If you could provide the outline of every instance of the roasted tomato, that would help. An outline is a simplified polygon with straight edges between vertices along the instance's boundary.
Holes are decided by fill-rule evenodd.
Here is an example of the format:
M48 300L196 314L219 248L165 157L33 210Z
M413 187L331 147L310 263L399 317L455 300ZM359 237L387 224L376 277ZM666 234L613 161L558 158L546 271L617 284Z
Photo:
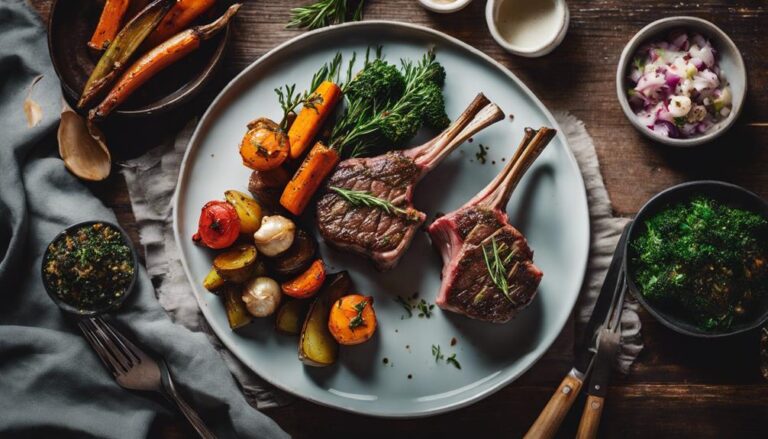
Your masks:
M199 242L208 247L214 249L222 249L228 247L233 244L238 237L240 232L240 221L236 209L230 204L224 201L209 201L203 206L199 220L198 231L192 238L195 242Z
M288 137L278 126L275 122L265 118L261 118L248 123L248 130L243 138L241 142L239 151L244 165L252 169L262 171L266 171L274 169L278 167L285 161L288 156L290 148Z

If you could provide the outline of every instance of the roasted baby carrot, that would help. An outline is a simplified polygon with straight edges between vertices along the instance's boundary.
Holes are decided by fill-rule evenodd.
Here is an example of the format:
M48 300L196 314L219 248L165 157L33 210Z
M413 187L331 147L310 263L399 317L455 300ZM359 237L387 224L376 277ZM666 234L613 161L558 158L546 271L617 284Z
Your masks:
M78 108L84 108L95 98L109 87L123 70L142 42L155 28L162 18L173 5L176 0L155 0L142 10L138 15L128 22L116 36L99 60L87 81L77 105Z
M105 50L119 32L124 18L130 4L130 0L106 0L97 25L87 45L96 50Z
M215 4L216 0L177 0L177 2L165 16L155 30L150 34L144 45L149 48L157 46L188 27L194 20L207 11Z
M330 81L323 81L313 93L321 98L320 102L310 107L306 106L302 108L288 132L290 144L290 157L295 160L301 157L313 140L321 128L324 122L333 111L341 96L341 90L339 86Z
M159 72L199 47L201 42L211 37L224 28L233 15L237 12L241 4L234 4L228 8L225 14L210 24L194 27L178 34L144 55L132 65L120 78L116 84L102 102L89 113L89 118L96 120L103 118L124 101L144 83Z
M321 142L316 142L292 178L288 183L285 188L280 199L280 204L290 212L296 215L300 215L306 207L315 192L323 181L338 163L340 159L339 153L336 149L328 147Z
M311 297L322 287L326 277L325 267L322 259L317 259L311 264L307 270L299 275L295 278L285 282L281 286L283 293L294 298L303 299Z

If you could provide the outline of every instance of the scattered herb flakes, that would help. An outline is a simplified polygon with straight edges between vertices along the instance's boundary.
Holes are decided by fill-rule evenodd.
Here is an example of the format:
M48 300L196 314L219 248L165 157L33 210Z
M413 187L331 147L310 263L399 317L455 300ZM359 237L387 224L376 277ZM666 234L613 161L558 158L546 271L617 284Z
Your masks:
M419 318L430 318L433 313L433 309L435 305L427 303L424 299L421 299L417 305L418 310L420 311L418 315Z
M514 116L513 114L509 114L509 118L510 120L514 120Z
M457 344L457 340L456 337L452 337L451 341L450 342L450 346L455 346Z
M441 349L439 345L432 345L432 354L435 358L435 362L438 363L440 359L444 359L444 355L441 353Z
M385 356L382 360L383 364L385 364L385 365L389 363L389 359L386 357Z
M410 379L414 378L413 377L413 376L412 374L408 374L407 378Z
M474 139L473 138L469 138L468 141L468 143L472 143Z
M456 358L456 353L453 353L452 355L445 359L447 364L451 364L458 369L461 370L461 366L459 362Z
M401 316L401 320L405 318L409 318L412 317L413 313L412 311L413 307L408 301L401 296L398 295L394 300L398 303L404 308L407 313L407 317L404 315Z
M475 154L475 158L482 164L485 164L487 160L487 155L488 147L487 147L482 144L478 144L479 151Z

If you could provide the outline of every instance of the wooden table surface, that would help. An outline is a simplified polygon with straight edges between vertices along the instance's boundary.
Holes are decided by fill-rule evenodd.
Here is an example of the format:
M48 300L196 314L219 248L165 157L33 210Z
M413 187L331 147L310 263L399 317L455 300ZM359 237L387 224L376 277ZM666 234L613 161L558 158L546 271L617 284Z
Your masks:
M425 25L461 39L493 57L516 73L551 110L568 110L584 121L596 145L603 175L617 215L631 216L650 196L671 185L688 180L708 178L732 181L768 198L768 62L765 33L768 28L768 5L763 1L678 1L570 0L571 24L564 43L551 54L539 59L526 59L507 54L491 38L484 21L485 2L476 0L461 12L447 16L427 12L414 0L369 0L364 17L389 19ZM754 333L721 341L702 341L675 335L642 311L644 349L628 377L614 376L600 428L600 437L688 437L695 438L768 437L768 383L761 378L758 366L758 335ZM614 72L622 48L634 33L651 21L673 15L693 15L713 21L730 35L742 52L749 74L749 90L744 110L734 129L710 146L690 150L674 150L651 143L632 128L621 111L615 95ZM528 373L499 392L465 409L426 419L390 421L349 414L300 400L286 407L265 411L296 438L341 437L519 437L526 431L572 363L576 325L571 320L550 350ZM191 115L203 109L227 80L274 46L302 32L284 29L291 8L309 0L277 0L270 2L247 1L234 23L232 38L222 70L206 92L180 112L164 118L162 129L141 129L144 134L137 140L136 122L112 124L107 133L118 159L138 155L166 136ZM136 228L123 178L116 171L108 181L91 186L95 193L116 211L120 221L136 239ZM580 399L559 433L563 437L573 437L584 398ZM45 19L52 0L30 0Z

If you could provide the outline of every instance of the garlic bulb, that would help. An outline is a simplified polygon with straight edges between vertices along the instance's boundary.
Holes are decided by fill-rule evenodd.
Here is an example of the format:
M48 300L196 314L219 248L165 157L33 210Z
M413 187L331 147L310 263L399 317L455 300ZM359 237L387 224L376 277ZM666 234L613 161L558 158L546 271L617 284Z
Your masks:
M242 294L242 299L249 313L256 317L265 317L271 315L276 311L281 299L281 292L278 283L272 279L267 277L258 277L251 280L245 284Z
M264 216L260 227L253 235L255 244L258 250L266 256L271 257L275 256L287 250L291 247L295 234L295 224L289 219L279 215Z

